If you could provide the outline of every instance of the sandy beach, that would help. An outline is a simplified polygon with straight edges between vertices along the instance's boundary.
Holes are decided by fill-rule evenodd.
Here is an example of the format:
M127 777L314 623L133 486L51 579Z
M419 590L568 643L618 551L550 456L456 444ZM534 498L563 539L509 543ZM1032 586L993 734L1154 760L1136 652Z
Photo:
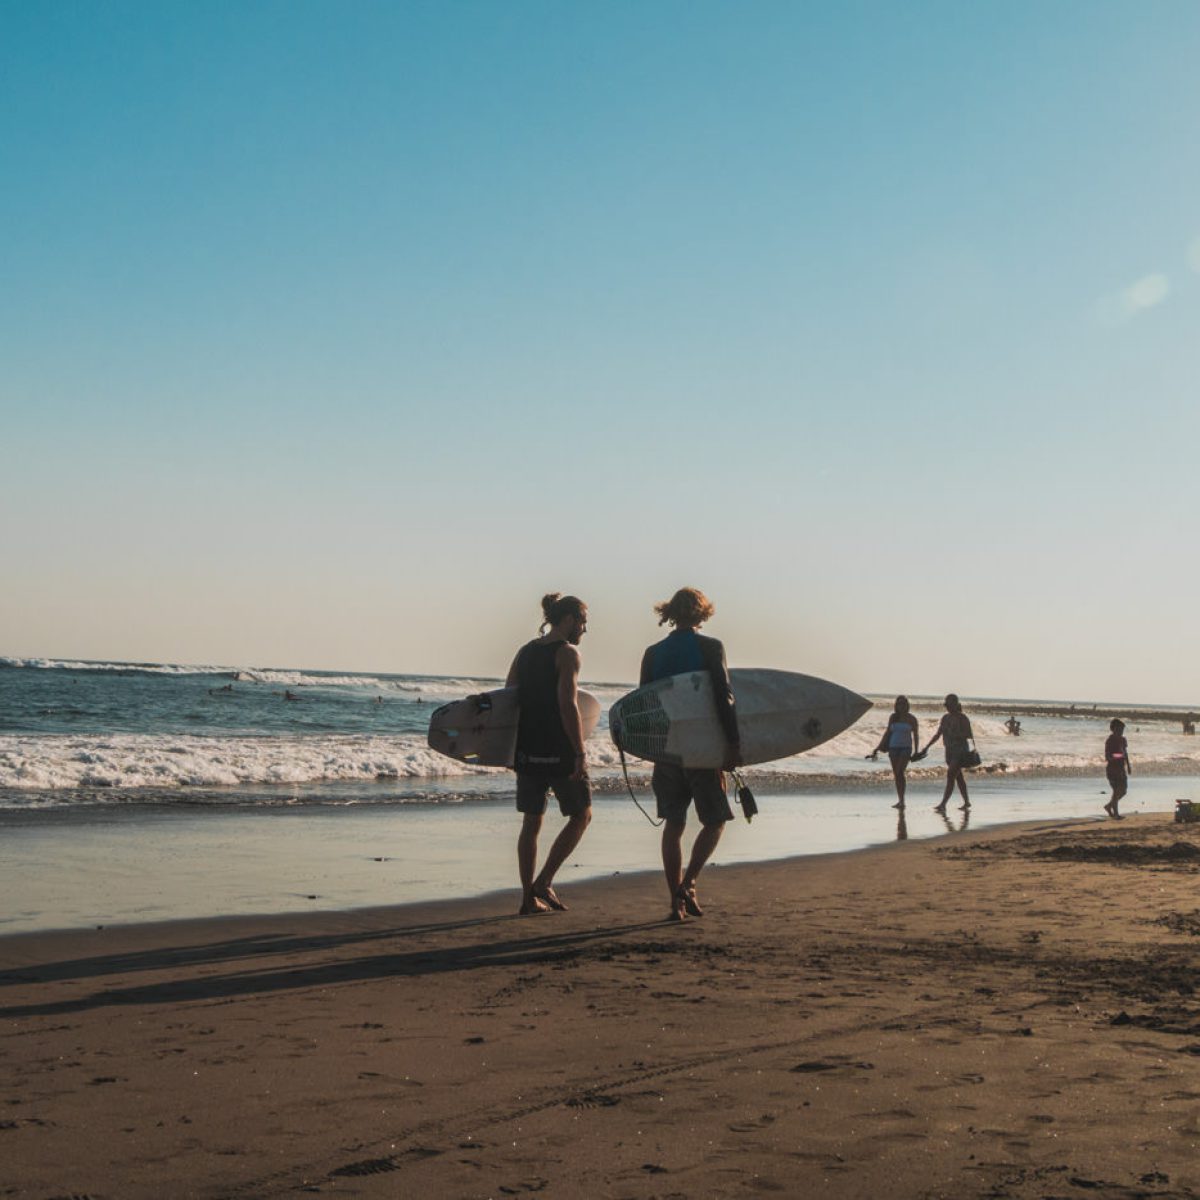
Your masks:
M564 888L571 912L517 919L510 896L339 914L215 920L7 937L0 944L3 1019L0 1195L19 1197L521 1196L686 1197L760 1194L912 1197L1193 1196L1200 1187L1200 1005L1195 996L1199 831L1158 814L1117 823L1044 821L830 856L713 869L702 879L706 917L668 926L660 881L651 873Z

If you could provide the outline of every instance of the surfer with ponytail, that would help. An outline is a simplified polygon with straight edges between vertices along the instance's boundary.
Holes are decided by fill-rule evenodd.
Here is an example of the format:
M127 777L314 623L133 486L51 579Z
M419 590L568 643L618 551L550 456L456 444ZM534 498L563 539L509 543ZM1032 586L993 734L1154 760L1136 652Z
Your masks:
M576 596L564 596L559 593L548 593L542 597L541 604L544 619L539 629L539 634L544 633L546 629L556 626L565 617L570 616L582 619L586 629L586 605ZM578 644L578 638L572 644ZM582 637L582 629L578 634Z
M543 617L538 637L521 648L513 660L505 685L518 689L519 718L514 765L517 775L517 809L523 816L518 842L518 867L522 890L521 915L566 908L552 886L555 874L579 843L591 820L591 797L584 754L583 726L578 701L578 683L581 661L577 647L587 628L587 606L578 597L549 592L540 601ZM551 790L567 820L554 841L540 872L535 873L539 837Z

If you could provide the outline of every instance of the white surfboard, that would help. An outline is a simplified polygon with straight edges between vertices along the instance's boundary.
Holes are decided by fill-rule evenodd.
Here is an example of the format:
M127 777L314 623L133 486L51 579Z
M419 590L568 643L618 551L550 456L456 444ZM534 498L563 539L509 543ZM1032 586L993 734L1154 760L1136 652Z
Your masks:
M427 741L431 748L453 759L474 765L512 767L514 763L519 713L516 687L479 694L441 706L431 714ZM601 706L596 697L580 689L577 694L585 741L595 728L601 715Z
M805 752L846 730L873 706L869 700L837 684L811 676L771 669L734 669L730 671L744 765L766 762ZM725 738L717 716L711 678L707 671L696 671L653 682L625 695L611 707L609 716L611 736L616 745L637 758L691 768L721 767L725 753Z

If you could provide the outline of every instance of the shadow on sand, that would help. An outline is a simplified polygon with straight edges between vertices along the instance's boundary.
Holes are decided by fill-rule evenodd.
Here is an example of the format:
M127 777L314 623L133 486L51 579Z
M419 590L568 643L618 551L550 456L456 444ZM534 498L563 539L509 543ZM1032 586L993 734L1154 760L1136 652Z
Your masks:
M139 986L106 989L81 997L0 1008L0 1016L8 1018L75 1013L104 1007L229 999L388 978L406 978L499 966L508 967L561 962L577 957L587 945L623 935L660 928L669 922L653 921L556 934L544 933L458 946L391 952L327 962L287 965L175 979ZM517 921L526 929L530 919L505 916L363 933L294 937L250 937L181 950L170 949L76 960L0 975L0 985L55 983L149 970L170 970L284 954L311 954L357 944L396 941L410 936Z

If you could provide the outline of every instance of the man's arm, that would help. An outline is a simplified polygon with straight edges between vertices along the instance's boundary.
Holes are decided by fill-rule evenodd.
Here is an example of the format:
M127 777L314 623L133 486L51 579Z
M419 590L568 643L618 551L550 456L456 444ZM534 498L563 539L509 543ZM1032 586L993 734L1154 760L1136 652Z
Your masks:
M564 728L575 752L575 763L570 778L581 779L585 776L584 745L581 716L578 705L578 679L581 661L578 649L565 643L557 652L556 660L558 672L557 698L559 710Z
M639 686L643 686L653 681L652 671L653 657L653 647L648 647L644 653L641 663L639 679Z
M718 639L704 638L701 643L712 682L717 715L723 731L727 745L726 770L741 763L741 750L740 735L735 708L735 699L728 670L723 644Z

